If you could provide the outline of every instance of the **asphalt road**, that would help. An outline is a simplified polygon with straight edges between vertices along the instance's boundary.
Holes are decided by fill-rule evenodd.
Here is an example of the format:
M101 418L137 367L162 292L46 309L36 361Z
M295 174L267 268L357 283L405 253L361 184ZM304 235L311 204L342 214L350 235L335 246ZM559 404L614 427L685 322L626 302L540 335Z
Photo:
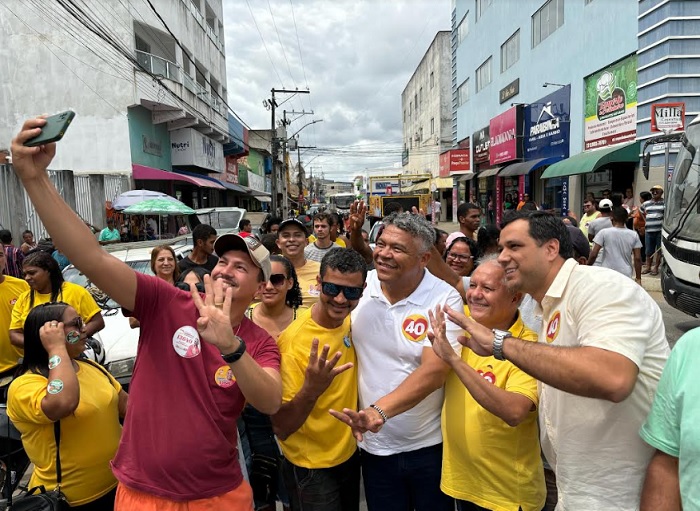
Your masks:
M654 299L661 309L666 330L667 338L672 348L677 341L683 334L692 329L700 326L700 319L692 317L678 310L673 308L666 303L661 292L650 291L649 294Z

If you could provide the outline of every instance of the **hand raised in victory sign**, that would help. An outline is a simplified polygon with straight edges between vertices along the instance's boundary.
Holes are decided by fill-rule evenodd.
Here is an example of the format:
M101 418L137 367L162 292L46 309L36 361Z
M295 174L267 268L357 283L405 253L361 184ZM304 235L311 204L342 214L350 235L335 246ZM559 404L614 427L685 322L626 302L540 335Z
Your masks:
M470 317L465 316L462 312L456 311L445 305L443 311L448 316L449 320L456 324L466 331L469 335L467 337L463 336L458 337L458 342L474 351L477 355L484 356L491 356L493 353L493 346L494 334L492 330L482 325Z
M360 200L355 200L350 208L349 223L349 231L355 231L360 232L362 229L365 221L367 209L365 202Z
M445 313L441 305L437 305L434 312L429 310L429 318L432 331L428 331L427 335L432 344L433 350L444 362L450 364L460 357L449 342L446 336L446 332Z
M304 385L313 398L318 399L328 388L336 376L353 367L353 363L347 363L337 367L336 366L342 354L340 351L336 352L330 360L328 360L330 345L324 345L319 357L318 353L319 339L313 338L309 358L309 363L306 369Z
M202 339L218 348L223 353L229 353L234 351L238 348L239 342L233 332L230 320L230 311L232 300L232 288L227 288L224 293L222 279L213 280L210 275L204 275L205 298L203 299L194 284L189 284L193 300L201 316L197 320L197 329Z

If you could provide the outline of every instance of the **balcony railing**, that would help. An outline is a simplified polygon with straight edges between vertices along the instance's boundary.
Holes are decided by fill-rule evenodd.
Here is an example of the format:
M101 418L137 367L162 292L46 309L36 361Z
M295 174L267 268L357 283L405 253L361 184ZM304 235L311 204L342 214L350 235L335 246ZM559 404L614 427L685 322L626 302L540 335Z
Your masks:
M136 56L137 60L141 66L152 73L176 82L181 83L180 66L162 57L138 50L136 50Z

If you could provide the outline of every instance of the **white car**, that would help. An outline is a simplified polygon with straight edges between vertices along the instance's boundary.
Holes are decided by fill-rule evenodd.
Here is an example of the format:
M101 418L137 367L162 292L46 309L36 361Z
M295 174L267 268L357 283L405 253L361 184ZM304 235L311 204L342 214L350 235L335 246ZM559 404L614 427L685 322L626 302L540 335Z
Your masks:
M93 336L103 344L105 353L104 364L107 369L122 385L127 386L131 378L137 350L137 346L140 332L139 328L132 329L129 324L128 318L123 315L119 305L91 283L84 274L71 264L63 270L64 280L78 284L89 290L102 310L102 314L105 324L105 328ZM144 274L153 275L150 266L150 259L153 246L144 246L140 242L138 247L113 251L112 255L125 262L136 271ZM175 252L178 261L190 254L192 250L191 239L187 240L183 239L171 245Z
M216 230L218 235L231 232L235 233L239 233L239 222L244 218L250 220L253 228L253 234L257 236L261 235L261 227L264 222L270 215L266 212L252 212L242 208L234 207L215 207L211 208L204 208L196 210L195 212L200 222L206 224L210 225Z

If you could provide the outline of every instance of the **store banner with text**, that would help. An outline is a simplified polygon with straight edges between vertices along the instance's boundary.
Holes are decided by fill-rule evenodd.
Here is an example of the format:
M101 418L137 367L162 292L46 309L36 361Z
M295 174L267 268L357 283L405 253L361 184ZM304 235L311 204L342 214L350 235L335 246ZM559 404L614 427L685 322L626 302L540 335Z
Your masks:
M477 131L472 135L474 151L474 156L473 160L475 165L485 164L489 164L490 156L489 158L490 150L490 142L489 125Z
M522 135L522 122L518 122L518 118L522 115L520 106L514 106L503 113L491 119L489 127L490 137L490 165L496 165L517 159L521 157L521 144L519 144L519 139Z
M526 160L559 156L566 159L569 155L570 137L570 104L571 88L568 84L524 108L524 117L525 121L524 132L525 141L524 156Z
M585 113L584 150L599 148L635 140L636 136L637 106L637 55L632 55L585 78Z

